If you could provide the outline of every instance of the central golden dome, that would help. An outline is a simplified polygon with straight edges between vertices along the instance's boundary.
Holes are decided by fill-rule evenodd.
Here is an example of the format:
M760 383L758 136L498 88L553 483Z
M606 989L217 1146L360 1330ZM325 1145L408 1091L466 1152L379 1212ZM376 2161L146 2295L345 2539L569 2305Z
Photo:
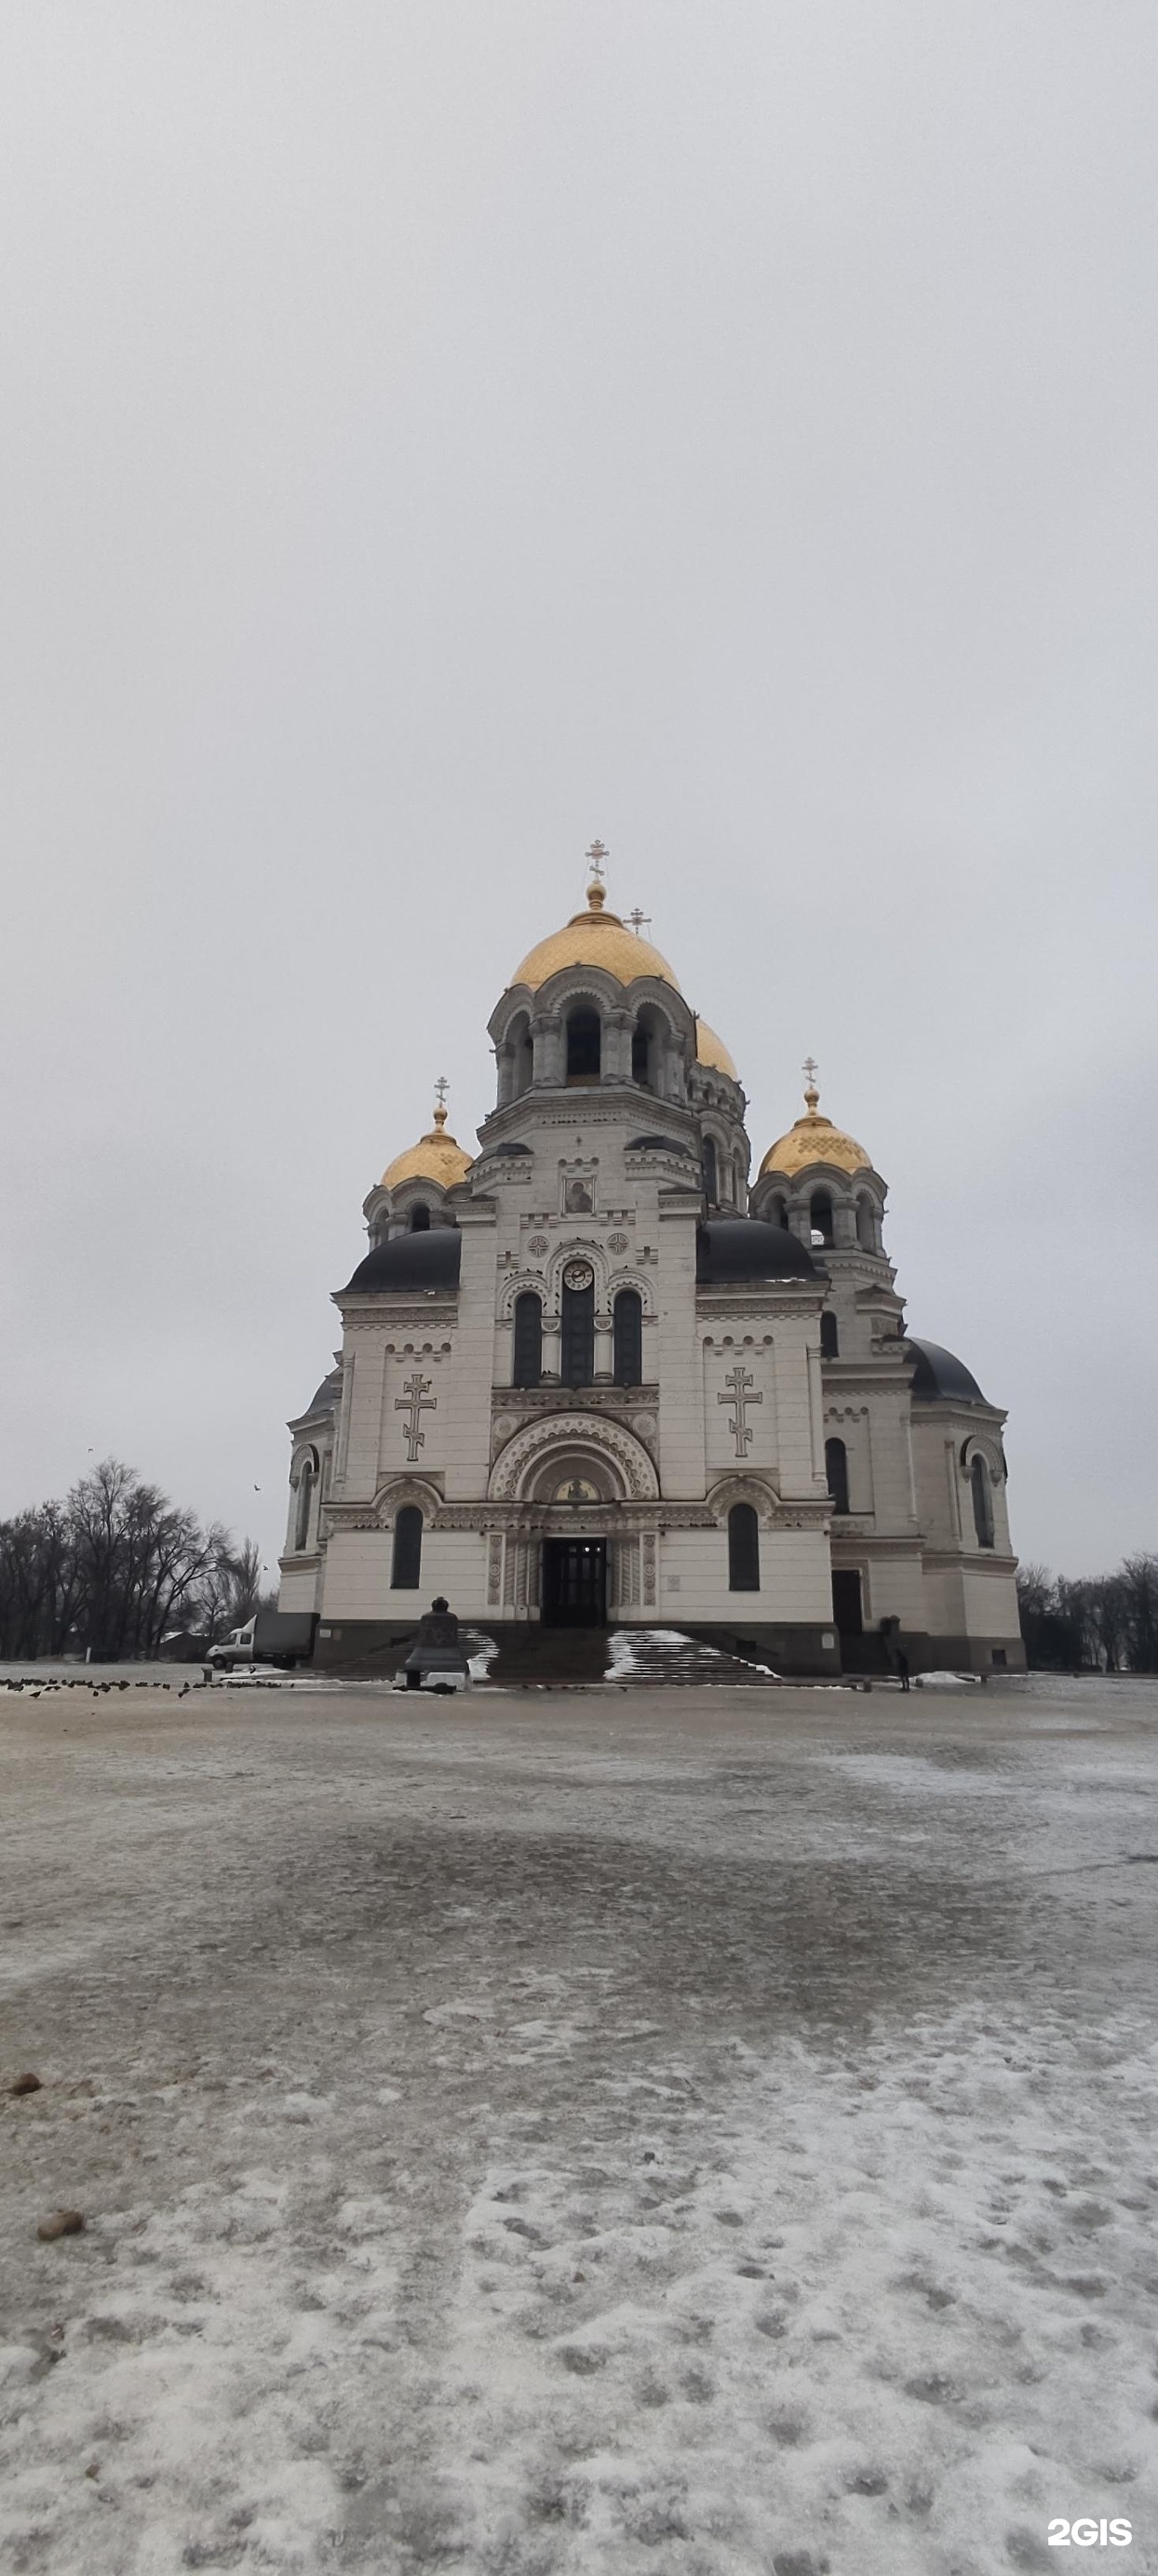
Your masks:
M596 879L587 889L587 909L573 916L563 928L538 943L524 959L511 980L513 986L525 985L535 992L563 967L586 965L601 967L626 986L640 977L653 977L680 991L678 979L660 952L605 908L605 888Z
M738 1071L732 1056L722 1040L706 1021L696 1015L696 1062L707 1069L719 1071L733 1081L739 1081Z

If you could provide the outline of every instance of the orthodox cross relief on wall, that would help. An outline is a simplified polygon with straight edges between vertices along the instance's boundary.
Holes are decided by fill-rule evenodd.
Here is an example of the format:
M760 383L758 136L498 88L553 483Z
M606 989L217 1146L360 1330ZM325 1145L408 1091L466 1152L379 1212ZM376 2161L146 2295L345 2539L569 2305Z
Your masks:
M437 1400L428 1394L433 1381L416 1374L404 1383L404 1395L395 1400L394 1410L410 1415L403 1428L407 1442L407 1458L410 1463L416 1462L425 1443L425 1435L420 1418L424 1411L437 1409Z
M762 1391L754 1391L754 1379L751 1372L738 1365L729 1372L725 1382L725 1390L717 1395L717 1405L735 1407L728 1427L734 1438L737 1458L744 1459L755 1434L746 1419L746 1407L763 1403Z

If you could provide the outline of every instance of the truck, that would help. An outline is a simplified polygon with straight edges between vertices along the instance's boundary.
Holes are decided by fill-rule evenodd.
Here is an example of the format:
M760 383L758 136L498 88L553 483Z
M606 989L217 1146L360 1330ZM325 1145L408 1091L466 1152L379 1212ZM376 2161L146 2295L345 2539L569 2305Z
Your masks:
M287 1668L311 1660L318 1614L271 1611L258 1611L223 1640L208 1649L205 1662L218 1671L231 1672L236 1666L266 1664Z

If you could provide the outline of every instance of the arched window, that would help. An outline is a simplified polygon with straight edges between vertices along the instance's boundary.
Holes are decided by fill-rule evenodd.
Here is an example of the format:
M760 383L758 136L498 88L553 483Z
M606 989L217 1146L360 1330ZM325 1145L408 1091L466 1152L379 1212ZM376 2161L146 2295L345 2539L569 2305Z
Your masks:
M849 1497L847 1451L844 1442L838 1438L831 1438L825 1442L825 1460L828 1489L836 1514L848 1514L850 1508Z
M651 1039L647 1024L642 1020L637 1020L632 1035L631 1076L634 1083L651 1087Z
M416 1505L405 1505L398 1510L395 1521L391 1583L393 1589L413 1590L419 1588L424 1515Z
M430 1230L430 1209L426 1203L418 1202L411 1208L409 1218L409 1231L414 1232Z
M810 1224L812 1244L832 1248L834 1241L832 1200L827 1192L821 1191L813 1194L810 1206Z
M863 1194L857 1201L856 1219L858 1244L861 1248L873 1251L876 1247L875 1213L872 1201Z
M571 1012L566 1024L566 1078L568 1082L598 1082L601 1070L601 1025L598 1013L588 1006Z
M983 1548L993 1548L995 1535L991 1487L985 1460L978 1453L973 1459L970 1471L974 1522L978 1545Z
M510 1097L519 1098L531 1087L533 1076L533 1043L526 1014L519 1014L508 1033L508 1043L512 1048L513 1061Z
M718 1200L718 1187L717 1156L715 1142L710 1136L705 1136L702 1145L702 1171L704 1195L709 1205L715 1205Z
M560 1373L562 1384L571 1387L591 1385L594 1377L594 1280L583 1286L563 1286L561 1302Z
M620 1291L615 1299L613 1314L614 1380L617 1385L633 1387L643 1383L642 1353L642 1298L636 1290L628 1288Z
M822 1358L836 1359L839 1355L839 1336L837 1315L831 1309L824 1309L820 1319L820 1346Z
M731 1508L728 1517L729 1587L731 1591L760 1591L759 1528L757 1513L752 1504L738 1503Z
M307 1453L301 1464L298 1481L294 1536L294 1551L304 1551L308 1548L313 1488L316 1476L316 1464L312 1453Z
M513 1351L513 1382L515 1386L536 1387L542 1382L542 1302L535 1292L523 1292L515 1299L514 1310Z
M787 1231L788 1222L786 1202L783 1197L778 1195L772 1200L769 1215L769 1221L774 1225Z

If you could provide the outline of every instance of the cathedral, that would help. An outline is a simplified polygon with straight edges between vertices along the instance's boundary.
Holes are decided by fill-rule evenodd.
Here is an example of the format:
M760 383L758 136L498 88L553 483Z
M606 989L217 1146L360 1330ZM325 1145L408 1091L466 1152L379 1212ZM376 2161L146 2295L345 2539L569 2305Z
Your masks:
M886 1185L863 1147L824 1114L810 1061L802 1116L766 1150L753 1181L744 1089L729 1050L690 1006L639 912L625 921L607 909L604 848L592 845L586 906L519 962L490 1020L498 1093L472 1156L454 1140L440 1095L429 1133L393 1159L364 1204L370 1248L336 1296L342 1347L308 1408L291 1423L290 1512L279 1605L317 1613L316 1662L392 1669L434 1594L510 1650L549 1629L667 1628L794 1676L883 1669L901 1647L913 1669L1010 1669L1024 1665L1008 1524L1002 1413L953 1353L908 1333L884 1239Z

